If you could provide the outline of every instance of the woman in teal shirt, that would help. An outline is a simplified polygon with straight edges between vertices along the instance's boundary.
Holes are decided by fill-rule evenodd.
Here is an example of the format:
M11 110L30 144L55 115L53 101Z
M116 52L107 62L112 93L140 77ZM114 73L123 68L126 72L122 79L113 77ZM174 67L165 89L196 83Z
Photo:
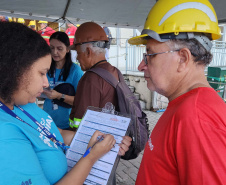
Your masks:
M47 185L54 184L58 185L83 184L93 165L99 158L110 150L115 143L113 136L109 135L104 135L104 139L96 144L87 156L80 159L76 165L67 174L67 165L66 158L64 153L75 134L73 131L58 129L53 120L49 115L35 104L36 98L41 95L43 89L49 86L46 75L51 65L51 57L49 47L43 38L37 33L23 25L18 23L0 23L0 110L0 184L8 184L12 185L25 184L36 184ZM131 142L124 138L120 153L125 154ZM88 147L92 146L97 140L97 138L103 134L97 131L93 135L90 140Z
M69 49L70 43L69 39L66 33L58 31L52 34L50 38L50 47L51 51L52 61L50 68L47 74L48 79L51 90L45 90L44 92L48 98L46 98L44 104L43 108L53 119L57 126L62 129L69 129L69 116L71 111L71 107L63 107L62 105L55 102L52 100L56 99L69 105L73 105L74 97L75 96L64 94L56 90L53 90L56 86L63 83L67 83L71 84L76 93L77 86L79 81L83 74L83 72L80 67L76 64L72 62L71 58L71 54Z

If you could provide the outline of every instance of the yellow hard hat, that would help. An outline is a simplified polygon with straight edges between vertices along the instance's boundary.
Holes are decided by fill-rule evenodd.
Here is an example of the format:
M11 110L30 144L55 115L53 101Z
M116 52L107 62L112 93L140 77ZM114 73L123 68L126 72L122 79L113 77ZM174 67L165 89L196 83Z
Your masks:
M8 17L9 22L12 22L12 18L10 17Z
M46 23L47 24L49 22L40 20L38 23Z
M22 18L18 18L17 22L20 23L25 23L25 20Z
M173 39L178 35L179 39L179 34L183 35L191 33L197 34L198 33L203 33L209 35L210 39L213 40L219 39L221 36L217 18L214 8L208 0L163 0L158 0L150 11L145 23L144 28L140 36L134 37L128 40L129 43L135 45L143 44L145 45L148 41L144 38L148 36L161 42L165 42L166 40ZM168 35L165 40L164 36ZM186 36L190 39L192 37Z
M33 26L31 25L35 26L35 21L30 21L28 26Z
M77 24L76 27L79 27L80 25L81 24Z

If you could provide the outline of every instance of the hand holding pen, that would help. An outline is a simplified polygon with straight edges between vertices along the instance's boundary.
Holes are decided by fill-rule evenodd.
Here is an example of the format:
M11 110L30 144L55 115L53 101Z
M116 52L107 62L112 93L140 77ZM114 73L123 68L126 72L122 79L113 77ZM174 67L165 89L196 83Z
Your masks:
M91 157L91 156L98 159L109 151L110 151L113 146L114 146L116 142L113 136L109 134L104 134L99 131L95 131L95 132L91 138L89 144L88 143L88 148L83 157L87 156L87 155Z
M97 140L92 146L87 149L83 156L84 157L86 157L90 152L90 151L95 145L96 144L101 141L103 140L103 136L97 136L100 138L97 138Z

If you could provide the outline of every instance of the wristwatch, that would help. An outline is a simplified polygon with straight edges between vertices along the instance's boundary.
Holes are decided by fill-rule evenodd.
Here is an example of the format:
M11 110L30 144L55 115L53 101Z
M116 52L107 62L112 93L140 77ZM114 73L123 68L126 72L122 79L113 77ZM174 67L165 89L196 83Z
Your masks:
M64 102L65 98L65 94L62 94L61 98L60 99L61 102Z

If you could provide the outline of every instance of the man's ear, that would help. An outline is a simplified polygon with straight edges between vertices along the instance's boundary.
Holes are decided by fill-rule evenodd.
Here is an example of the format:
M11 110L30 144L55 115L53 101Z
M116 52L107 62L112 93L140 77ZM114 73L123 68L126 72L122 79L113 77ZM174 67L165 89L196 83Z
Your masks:
M178 63L178 72L182 72L183 71L188 67L190 63L192 58L190 50L187 48L184 48L180 49L180 51L178 51L180 57Z
M87 47L86 50L86 54L88 58L91 57L92 57L92 51L90 47Z

